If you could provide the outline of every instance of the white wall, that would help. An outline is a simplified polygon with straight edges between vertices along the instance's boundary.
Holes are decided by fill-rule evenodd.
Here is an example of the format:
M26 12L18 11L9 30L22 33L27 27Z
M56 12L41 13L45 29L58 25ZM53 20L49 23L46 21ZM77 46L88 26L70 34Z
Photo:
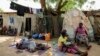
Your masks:
M18 29L18 33L20 33L21 28L22 24L23 21L24 23L24 28L25 26L26 21L25 23L25 21L27 20L25 19L30 17L31 19L31 23L32 21L31 26L33 28L30 28L34 31L35 30L36 22L36 16L33 14L25 14L23 18L23 16L19 16L15 13L0 13L1 16L2 14L3 18L3 26L5 26L9 27L9 25L13 26L13 27ZM14 24L10 24L9 19L11 17L15 18L14 19Z

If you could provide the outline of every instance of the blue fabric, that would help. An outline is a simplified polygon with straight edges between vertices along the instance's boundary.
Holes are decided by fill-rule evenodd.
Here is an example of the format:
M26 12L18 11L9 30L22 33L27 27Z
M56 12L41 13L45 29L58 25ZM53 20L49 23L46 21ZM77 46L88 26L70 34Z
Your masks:
M22 43L22 47L25 48L27 48L29 44L29 40L25 37L23 38L22 39L20 43Z
M34 50L36 46L36 43L35 42L31 40L29 43L28 48Z
M39 34L33 34L32 37L34 38L38 38L39 36Z
M14 24L14 21L13 17L10 17L10 23L13 24Z
M39 34L39 39L42 39L43 35L41 34Z

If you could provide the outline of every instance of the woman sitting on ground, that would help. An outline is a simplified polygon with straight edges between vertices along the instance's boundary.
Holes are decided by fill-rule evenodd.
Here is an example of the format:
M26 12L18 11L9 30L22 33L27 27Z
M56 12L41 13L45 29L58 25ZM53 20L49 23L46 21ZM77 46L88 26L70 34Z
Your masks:
M84 52L80 51L75 43L67 42L68 38L68 35L66 35L66 31L65 30L61 32L61 35L58 40L58 44L60 51L67 52L65 51L76 54L85 55L87 56L87 52Z

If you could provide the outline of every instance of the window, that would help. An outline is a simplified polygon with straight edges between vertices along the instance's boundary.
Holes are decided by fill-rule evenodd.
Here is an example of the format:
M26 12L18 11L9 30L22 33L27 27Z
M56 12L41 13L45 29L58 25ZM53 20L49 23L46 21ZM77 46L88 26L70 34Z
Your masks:
M12 17L10 17L10 24L14 24L14 18Z
M8 26L9 25L14 26L14 20L15 22L14 17L10 16L9 16Z

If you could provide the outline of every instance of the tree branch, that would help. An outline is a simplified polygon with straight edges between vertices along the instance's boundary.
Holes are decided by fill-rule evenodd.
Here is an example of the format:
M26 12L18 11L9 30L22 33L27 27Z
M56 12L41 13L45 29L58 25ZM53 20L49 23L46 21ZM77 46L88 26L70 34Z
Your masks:
M58 4L57 10L59 10L60 6L61 6L62 0L60 0Z
M65 6L68 1L67 0L60 6L59 10L60 9Z
M59 1L59 4L57 5L59 5L56 11L57 11L58 14L62 12L60 11L62 7L64 7L68 1L67 0L64 2L63 3L61 6L62 1Z
M41 7L45 9L46 7L46 5L45 0L40 0L41 6Z

